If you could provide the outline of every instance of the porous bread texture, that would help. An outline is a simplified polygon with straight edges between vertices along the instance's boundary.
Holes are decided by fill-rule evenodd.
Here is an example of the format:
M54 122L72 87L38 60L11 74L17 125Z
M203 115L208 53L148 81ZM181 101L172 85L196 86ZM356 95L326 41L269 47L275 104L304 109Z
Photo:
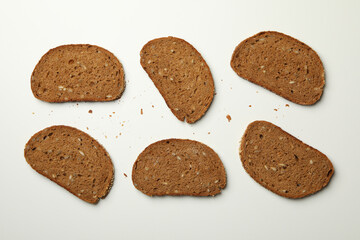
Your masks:
M231 66L236 73L241 77L265 88L295 103L303 105L311 105L317 102L322 95L325 82L325 78L323 65L319 57L315 51L305 44L296 39L282 33L271 31L261 32L243 41L235 48L231 61Z
M333 164L324 154L299 140L275 125L265 121L256 121L248 125L248 126L241 140L240 155L243 166L247 173L257 182L269 190L281 196L288 198L301 198L315 193L327 186L334 172Z
M64 126L52 126L41 131L32 136L25 146L24 154L27 162L34 170L61 186L79 198L90 203L97 203L100 198L105 198L112 186L114 177L114 168L108 153L97 141L87 134L75 128Z
M209 147L199 142L190 140L178 139L168 139L156 142L148 146L138 157L133 166L132 177L133 183L136 188L145 194L150 196L175 195L208 196L213 196L220 193L226 186L226 173L223 165L217 154Z
M63 45L50 50L42 57L32 73L31 80L31 88L35 97L46 102L93 101L111 101L120 98L125 88L124 73L123 67L117 58L110 52L98 46L85 44L75 44L73 45Z
M211 104L214 96L214 82L209 67L199 52L190 44L182 39L171 37L165 37L152 40L145 44L140 53L141 58L140 62L142 66L159 91L168 106L174 115L181 121L185 119L187 123L194 123L204 115Z

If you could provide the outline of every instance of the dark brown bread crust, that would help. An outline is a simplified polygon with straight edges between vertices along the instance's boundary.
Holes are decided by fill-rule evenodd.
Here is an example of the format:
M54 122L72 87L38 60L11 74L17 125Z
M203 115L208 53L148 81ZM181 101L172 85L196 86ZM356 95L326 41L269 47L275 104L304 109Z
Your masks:
M41 131L32 136L25 146L24 155L27 162L34 170L67 190L79 198L90 203L97 203L100 198L105 198L112 186L114 178L114 168L108 153L97 141L87 134L75 128L64 126L52 126Z
M174 115L181 121L185 119L187 123L194 123L202 117L210 106L214 96L214 82L209 67L198 51L189 43L182 39L171 37L165 37L152 40L145 44L140 53L141 58L140 63L163 97L166 103Z
M334 172L333 164L324 154L299 140L275 125L265 121L255 121L248 126L241 140L240 155L243 166L247 173L257 182L269 190L281 196L289 198L301 198L315 193L327 186Z
M133 184L139 190L145 194L150 196L175 195L205 196L213 196L220 193L226 186L226 173L223 165L217 154L209 147L197 141L178 139L168 139L156 142L148 146L138 157L133 166L132 175Z
M42 57L32 73L31 82L31 88L35 97L46 102L60 102L83 101L112 101L120 98L125 88L124 73L123 67L117 58L110 52L103 48L94 45L82 44L74 44L60 46L50 50Z
M295 103L305 105L311 105L317 102L321 97L325 83L324 69L321 60L315 51L305 44L296 39L282 33L271 31L261 32L243 41L235 48L231 61L231 66L236 73L241 77L265 88Z

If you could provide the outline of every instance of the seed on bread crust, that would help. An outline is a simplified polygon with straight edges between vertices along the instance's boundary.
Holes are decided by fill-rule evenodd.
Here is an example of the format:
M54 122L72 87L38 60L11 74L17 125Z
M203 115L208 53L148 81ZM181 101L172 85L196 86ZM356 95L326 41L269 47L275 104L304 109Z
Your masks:
M241 77L265 88L295 103L305 105L310 105L316 103L321 97L325 83L324 70L322 62L316 52L308 46L300 41L282 33L271 31L266 32L261 32L241 42L234 50L231 61L231 66L236 73Z
M276 194L289 198L301 198L316 193L325 187L329 182L334 172L333 166L330 160L323 154L317 150L307 145L273 124L265 121L256 121L248 125L248 126L241 140L240 155L243 166L246 171L255 181ZM254 146L262 151L255 153ZM282 140L278 139L280 135L284 138Z

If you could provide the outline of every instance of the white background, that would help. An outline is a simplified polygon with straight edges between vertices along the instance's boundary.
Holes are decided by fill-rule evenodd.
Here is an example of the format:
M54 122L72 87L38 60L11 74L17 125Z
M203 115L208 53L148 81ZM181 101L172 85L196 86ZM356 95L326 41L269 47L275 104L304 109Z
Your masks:
M1 0L0 11L0 183L0 239L208 239L360 239L360 189L360 140L360 96L359 92L360 84L360 6L359 1L157 1L9 1ZM247 175L242 166L238 153L239 141L246 127L250 122L261 119L270 121L326 154L334 164L335 173L328 187L313 196L298 200L291 200L280 197L263 188ZM296 105L260 87L239 78L230 67L230 59L235 46L246 38L264 30L275 30L291 35L312 47L322 59L326 73L326 86L321 101L313 106ZM112 158L116 173L114 185L107 198L96 205L87 204L32 170L23 157L24 145L33 134L46 127L57 124L70 125L88 133L99 141L107 150ZM126 75L126 89L120 100L108 103L74 103L50 104L35 99L30 89L30 76L37 62L50 48L70 43L87 43L101 46L114 53L123 64ZM148 197L134 188L131 179L132 166L139 153L150 143L167 138L187 138L201 141L214 149L223 161L228 177L228 185L222 193L215 197ZM187 40L203 55L213 74L217 94L207 114L195 124L191 125L177 121L139 63L139 52L143 45L151 39L164 36L176 36ZM228 113L232 118L231 123L225 118ZM87 113L90 108L94 114Z

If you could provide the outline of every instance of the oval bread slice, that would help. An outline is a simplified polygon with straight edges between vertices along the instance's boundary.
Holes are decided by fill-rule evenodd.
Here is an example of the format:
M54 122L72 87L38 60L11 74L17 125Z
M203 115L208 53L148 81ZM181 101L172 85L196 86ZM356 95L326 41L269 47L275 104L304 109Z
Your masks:
M114 170L113 165L108 153L97 141L87 134L77 129L66 126L52 126L41 131L32 136L26 145L24 152L25 158L29 165L36 171L64 188L79 198L90 203L97 203L100 198L105 198L109 191L113 183L114 175Z
M116 57L110 52L100 47L86 44L76 44L74 45L64 45L50 50L42 57L32 73L31 80L31 88L35 97L46 102L93 101L111 101L120 98L125 88L124 73L122 65Z
M239 76L263 87L295 103L305 105L310 105L316 103L321 97L325 83L324 70L323 65L319 57L315 51L305 44L287 35L277 32L270 31L266 32L261 32L245 40L238 45L234 51L231 61L231 67Z
M153 143L146 148L138 157L133 166L132 177L133 183L136 188L145 194L150 196L157 195L181 195L204 196L213 196L220 193L222 189L226 187L226 175L224 167L218 155L209 147L197 141L178 139L168 139Z
M281 196L289 198L301 198L317 192L326 186L329 182L334 172L333 166L330 160L321 152L307 145L298 139L289 134L273 124L265 121L255 121L248 126L241 140L240 155L243 166L248 174L257 182L269 190Z
M175 116L181 121L185 119L187 123L193 123L200 119L205 113L209 107L213 99L214 93L214 84L211 72L205 61L197 50L189 43L181 39L173 37L166 37L153 40L147 43L142 49L140 53L141 58L140 63L149 76L164 99L166 103Z

